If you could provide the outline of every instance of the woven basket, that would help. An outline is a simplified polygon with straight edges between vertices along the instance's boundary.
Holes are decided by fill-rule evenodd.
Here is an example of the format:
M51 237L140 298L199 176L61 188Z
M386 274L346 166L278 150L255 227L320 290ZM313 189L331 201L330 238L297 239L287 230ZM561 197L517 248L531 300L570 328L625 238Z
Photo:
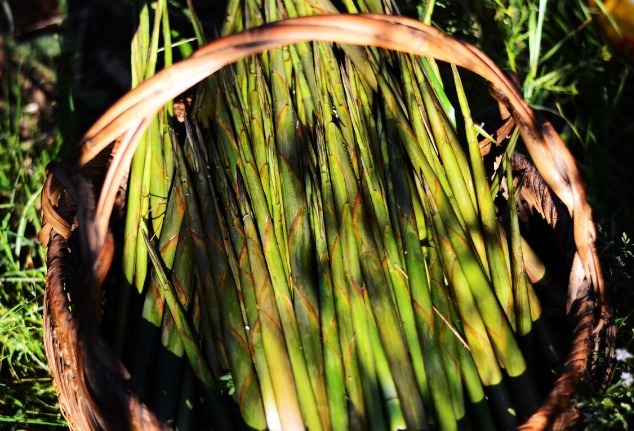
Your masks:
M603 280L594 244L595 230L590 211L574 160L564 144L548 122L539 119L521 98L515 86L476 48L453 39L416 21L404 18L378 15L330 15L286 20L220 39L201 49L188 59L158 74L123 97L86 133L78 159L50 165L42 196L43 226L39 239L47 248L48 271L44 307L44 341L49 364L59 396L60 408L74 430L171 429L156 417L129 387L130 374L100 335L101 289L110 272L116 251L114 237L121 228L125 206L127 171L138 140L150 118L167 102L217 70L239 58L284 44L314 40L374 46L433 57L465 67L496 83L492 94L512 115L510 122L518 125L535 166L524 157L517 155L512 160L514 170L523 172L522 200L525 208L545 219L563 251L569 273L566 312L572 332L572 341L558 377L538 410L520 429L525 430L566 429L577 421L578 414L570 400L580 381L599 386L605 386L611 370L615 329L610 309L606 301ZM497 133L504 136L508 125Z

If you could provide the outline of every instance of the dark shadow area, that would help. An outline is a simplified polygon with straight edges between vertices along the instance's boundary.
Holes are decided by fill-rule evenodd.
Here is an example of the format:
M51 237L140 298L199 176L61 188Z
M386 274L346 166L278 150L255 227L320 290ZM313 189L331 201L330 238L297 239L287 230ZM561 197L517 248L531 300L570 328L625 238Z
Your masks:
M131 81L130 51L133 37L137 29L138 13L146 2L142 0L68 0L64 31L63 58L61 64L59 88L64 92L60 96L60 103L62 110L62 121L61 126L65 143L78 142L82 135L99 117L108 108L130 89ZM216 33L215 29L222 24L226 0L208 2L195 0L193 3L207 37ZM174 34L186 38L194 38L194 31L187 15L187 4L185 0L177 0L170 7L170 25ZM174 49L175 61L179 60L178 49ZM161 69L161 60L160 55L158 69Z
M64 60L62 64L60 88L68 92L61 101L62 111L62 130L66 145L77 143L82 135L102 113L130 88L130 45L135 29L136 1L78 0L68 0L65 27Z

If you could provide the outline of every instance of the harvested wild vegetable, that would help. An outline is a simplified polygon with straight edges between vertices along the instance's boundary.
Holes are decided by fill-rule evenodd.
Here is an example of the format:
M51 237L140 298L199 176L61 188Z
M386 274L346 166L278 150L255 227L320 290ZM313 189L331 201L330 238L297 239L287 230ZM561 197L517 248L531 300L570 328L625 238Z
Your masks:
M163 422L190 429L198 427L270 429L512 429L535 414L546 394L542 378L563 365L528 268L542 265L522 237L516 205L524 177L513 170L512 152L519 134L538 165L549 167L546 178L573 216L578 265L601 293L601 279L593 246L594 229L577 171L563 143L547 122L537 131L539 120L518 94L514 84L474 48L415 21L388 15L311 15L338 12L330 2L230 0L221 38L150 80L157 58L140 56L134 65L140 87L121 101L90 130L80 164L86 163L114 139L121 136L96 207L92 248L111 241L107 225L116 191L130 163L121 284L130 288L119 295L115 349L132 370L131 383L141 402ZM510 140L494 130L480 144L458 71L443 74L435 59L454 61L492 81L494 96L512 117L499 130L518 124ZM159 38L169 44L168 2L157 2L152 32L147 8L141 15L137 53L155 53ZM163 104L199 82L191 109L174 119L172 106ZM345 1L346 12L394 13L383 1ZM495 170L486 170L481 154L494 142ZM304 17L232 36L234 32L298 16ZM188 9L201 45L205 40L191 4ZM447 93L453 84L458 97L457 110ZM171 62L171 50L165 49L165 63Z

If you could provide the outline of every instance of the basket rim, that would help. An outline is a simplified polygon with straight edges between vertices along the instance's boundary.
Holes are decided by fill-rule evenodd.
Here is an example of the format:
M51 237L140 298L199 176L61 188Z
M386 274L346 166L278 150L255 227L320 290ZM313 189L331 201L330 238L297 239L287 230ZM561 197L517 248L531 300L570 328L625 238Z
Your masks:
M44 310L45 324L45 346L64 414L72 417L79 411L77 426L82 429L89 423L95 428L111 419L108 409L101 409L96 400L109 398L94 382L94 367L109 370L123 395L113 401L113 408L130 415L130 422L161 429L165 426L126 387L126 370L104 344L99 346L99 356L90 347L90 337L96 336L96 313L71 313L65 289L72 281L67 277L68 239L79 238L80 250L86 268L94 268L81 283L100 286L110 266L113 248L109 226L110 214L116 206L115 198L138 141L152 114L164 103L210 73L238 58L237 54L226 61L213 56L233 45L241 48L240 56L262 51L280 43L280 36L285 35L284 44L305 40L327 40L376 46L427 55L464 66L488 78L496 78L493 96L511 112L514 123L519 126L535 165L542 190L547 190L563 202L573 221L570 229L576 248L570 275L568 314L574 325L574 340L562 372L540 408L520 429L525 430L539 429L575 422L578 413L568 403L580 377L596 371L596 350L605 352L609 362L613 355L615 329L611 310L606 298L603 278L594 242L596 235L590 207L574 158L550 123L539 118L521 97L517 89L487 57L474 47L455 40L432 28L411 19L381 15L348 15L343 14L288 19L219 39L202 48L191 57L161 72L126 95L99 119L84 137L81 152L75 164L50 166L42 195L43 227L38 237L47 248L48 270ZM104 180L98 203L87 178ZM425 43L422 48L412 45L412 32ZM79 303L88 307L96 307L89 295ZM451 56L441 46L444 42L452 47ZM90 163L101 156L109 162ZM601 378L603 385L610 368L610 364ZM392 39L384 37L389 28ZM544 204L544 208L553 206L552 202ZM408 47L402 41L407 36Z

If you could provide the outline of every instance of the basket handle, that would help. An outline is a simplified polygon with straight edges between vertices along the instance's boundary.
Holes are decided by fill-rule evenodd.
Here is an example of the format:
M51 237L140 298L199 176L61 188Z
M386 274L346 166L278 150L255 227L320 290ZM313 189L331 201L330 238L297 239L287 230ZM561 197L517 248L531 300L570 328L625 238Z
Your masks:
M120 138L121 143L106 177L95 215L99 238L103 241L117 188L127 170L139 140L150 120L165 103L223 67L239 59L278 47L304 41L325 41L357 45L369 45L433 58L458 65L478 74L488 80L496 89L494 95L513 115L533 161L549 186L565 204L574 220L574 237L586 276L602 291L602 275L595 246L596 232L581 177L572 155L551 124L539 118L522 97L517 88L493 62L474 46L454 39L434 28L409 18L372 14L347 15L334 14L287 19L221 38L201 48L189 58L160 72L124 96L93 125L84 137L78 167L82 167L108 145ZM605 301L601 292L600 301Z

